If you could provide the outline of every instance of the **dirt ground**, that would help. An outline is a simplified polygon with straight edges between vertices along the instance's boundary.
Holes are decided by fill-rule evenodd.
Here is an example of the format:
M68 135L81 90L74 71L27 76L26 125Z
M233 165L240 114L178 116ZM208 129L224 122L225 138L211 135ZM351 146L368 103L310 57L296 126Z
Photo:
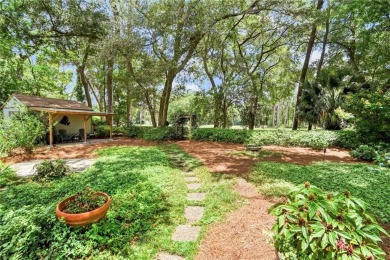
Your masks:
M83 158L92 158L96 157L95 150L106 147L117 146L153 146L158 144L154 142L150 142L140 139L130 139L122 137L118 137L111 141L101 139L96 139L91 141L91 143L85 144L80 142L78 143L68 143L57 145L51 148L48 146L43 146L39 147L31 154L27 154L22 152L16 153L16 155L9 157L1 158L2 161L6 163L13 163L25 161L44 159L60 159Z
M260 161L288 162L297 164L306 165L316 161L343 162L359 162L350 156L347 150L331 148L333 149L327 149L326 153L308 148L294 147L268 146L263 146L263 150L271 151L279 154L280 156L257 159L252 157L232 155L231 151L244 151L245 149L242 144L232 144L209 142L181 141L176 143L184 150L199 159L213 172L232 174L244 174L249 173L255 162Z
M274 250L270 240L270 229L274 222L274 218L267 213L268 209L274 202L262 197L256 190L255 186L240 178L234 190L248 200L243 207L228 215L225 221L210 228L201 244L197 259L235 259L276 259ZM175 143L188 153L202 161L212 172L244 176L249 173L256 161L269 161L293 163L304 165L317 161L342 162L354 163L358 161L351 157L347 150L335 149L327 149L326 153L306 148L294 147L264 146L263 149L279 154L279 156L273 156L260 159L244 156L231 155L231 151L243 151L245 146L238 144L232 144L209 142L188 141L170 142ZM162 143L150 142L120 137L113 141L101 142L86 144L78 143L66 145L61 145L51 148L46 146L37 148L32 155L21 153L11 157L2 158L2 161L9 163L40 159L50 159L91 158L97 155L93 152L97 149L112 146L154 146ZM390 239L386 239L383 247L387 253L386 259L390 260ZM383 226L390 232L390 225Z
M255 186L239 177L235 190L240 195L247 199L247 204L229 215L225 221L210 228L207 233L205 239L202 240L196 260L201 260L227 259L232 260L241 259L264 259L271 260L276 259L276 254L271 241L272 236L271 229L276 219L267 213L268 209L273 203L261 197L256 190Z

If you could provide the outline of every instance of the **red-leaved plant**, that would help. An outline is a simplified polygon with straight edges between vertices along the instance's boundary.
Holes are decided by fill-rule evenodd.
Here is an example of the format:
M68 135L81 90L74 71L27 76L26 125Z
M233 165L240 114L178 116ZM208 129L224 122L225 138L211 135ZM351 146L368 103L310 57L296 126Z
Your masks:
M74 214L88 212L103 206L106 201L105 197L98 194L94 191L88 187L86 189L79 192L75 195L74 199L70 200L66 202L64 207L62 210L63 212L68 213Z
M270 213L277 216L277 223L273 226L274 236L274 244L277 250L281 255L285 259L384 259L385 254L378 244L381 240L380 235L382 233L388 236L388 234L377 222L374 217L367 213L365 203L359 199L355 198L347 191L343 194L337 194L334 196L330 194L326 194L320 189L306 182L305 185L299 186L298 190L290 193L285 203L279 203L270 208Z

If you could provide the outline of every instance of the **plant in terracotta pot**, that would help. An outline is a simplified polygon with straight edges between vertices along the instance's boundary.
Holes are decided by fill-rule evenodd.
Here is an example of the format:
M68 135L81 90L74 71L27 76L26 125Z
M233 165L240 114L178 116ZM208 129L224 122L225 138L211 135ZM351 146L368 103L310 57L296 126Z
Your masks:
M56 214L59 219L64 219L66 223L71 226L81 226L86 225L97 222L106 216L108 210L110 205L111 201L110 197L106 194L101 192L97 192L87 187L86 189L79 192L72 196L65 199L58 204L56 210Z

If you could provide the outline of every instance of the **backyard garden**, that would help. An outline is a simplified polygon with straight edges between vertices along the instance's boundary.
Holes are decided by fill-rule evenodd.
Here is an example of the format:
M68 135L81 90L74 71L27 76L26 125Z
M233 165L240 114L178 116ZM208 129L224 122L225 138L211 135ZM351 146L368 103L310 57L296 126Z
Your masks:
M160 260L269 259L354 259L390 259L390 51L390 20L388 0L353 0L203 0L199 1L175 0L133 1L117 0L16 0L0 2L0 259L156 259Z

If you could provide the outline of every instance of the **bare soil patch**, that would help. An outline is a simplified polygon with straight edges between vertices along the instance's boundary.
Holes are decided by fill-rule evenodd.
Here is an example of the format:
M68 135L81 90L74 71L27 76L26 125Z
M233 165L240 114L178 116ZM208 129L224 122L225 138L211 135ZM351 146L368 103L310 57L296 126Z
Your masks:
M83 158L92 158L96 157L95 150L106 147L119 146L153 146L158 144L155 142L150 142L140 139L131 139L123 137L118 137L111 141L105 140L100 140L103 142L94 142L85 144L83 143L71 143L58 145L51 148L48 146L41 146L34 150L33 154L28 154L21 152L15 155L8 157L1 158L2 161L8 163L14 163L18 162L34 160L51 159L60 159Z
M264 150L280 153L280 156L273 156L262 158L256 158L245 156L232 155L231 152L236 151L244 151L245 149L242 144L234 144L210 142L188 141L181 141L176 143L184 150L200 160L213 172L233 174L248 174L252 168L254 163L260 161L268 161L294 163L296 164L305 165L318 161L341 162L355 163L359 161L350 156L347 150L333 148L327 149L326 153L308 148L296 147L267 146L263 146Z
M213 259L265 259L269 260L276 259L276 254L271 239L271 228L275 221L274 217L268 214L268 208L273 204L259 195L254 185L247 182L243 179L239 177L235 190L239 194L247 199L247 204L243 207L229 215L225 222L216 225L210 228L202 242L196 259L202 260Z

